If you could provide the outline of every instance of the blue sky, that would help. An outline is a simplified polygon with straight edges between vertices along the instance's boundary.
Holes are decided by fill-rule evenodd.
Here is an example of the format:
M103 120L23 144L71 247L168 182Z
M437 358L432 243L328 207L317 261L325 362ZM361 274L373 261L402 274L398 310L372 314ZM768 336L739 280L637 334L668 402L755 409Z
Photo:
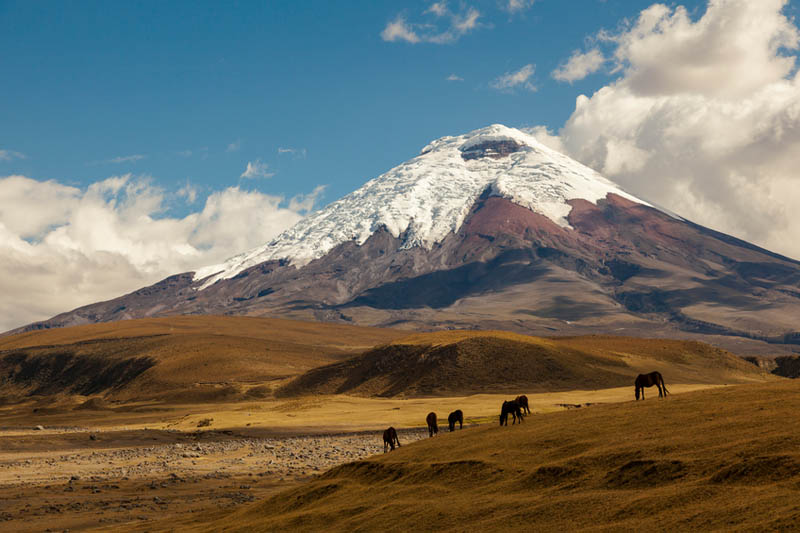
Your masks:
M386 42L380 37L383 29L400 15L416 23L437 23L435 15L425 12L432 2L206 2L0 2L0 63L4 79L0 111L0 147L24 154L27 158L0 162L0 173L16 173L40 180L53 179L83 187L109 175L123 173L146 174L167 190L177 190L188 182L198 187L201 194L239 183L248 162L258 159L275 175L268 179L249 180L241 186L289 197L327 184L324 201L333 200L411 156L427 142L442 135L462 133L495 122L518 126L542 124L557 130L572 113L576 95L593 92L607 76L599 74L573 84L555 81L549 73L600 29L614 30L624 18L633 18L651 2L624 0L541 0L512 14L495 0L469 4L480 12L477 27L449 44ZM529 64L536 65L531 81L537 90L498 91L489 86L493 79ZM451 1L453 12L465 11L466 5ZM464 80L447 81L452 74Z
M402 2L37 2L0 0L0 331L148 285L175 273L194 270L266 243L305 216L413 156L431 140L498 123L529 129L543 142L594 168L630 192L694 221L800 259L800 219L794 215L800 195L800 79L797 68L800 32L796 21L800 0L688 0L659 3L637 0L469 0Z

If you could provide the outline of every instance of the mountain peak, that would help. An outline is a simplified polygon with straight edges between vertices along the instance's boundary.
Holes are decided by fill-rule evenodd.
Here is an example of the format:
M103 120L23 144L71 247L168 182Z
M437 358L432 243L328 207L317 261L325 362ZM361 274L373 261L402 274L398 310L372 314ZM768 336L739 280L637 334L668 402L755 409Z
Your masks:
M502 197L547 217L562 227L570 228L567 218L572 208L568 200L583 199L594 203L612 193L645 205L649 204L628 194L593 170L544 145L527 133L498 123L458 136L446 136L429 143L419 155L399 165L321 210L311 214L269 243L234 257L222 264L199 269L194 276L194 280L204 280L202 289L221 279L227 279L252 266L270 260L287 260L299 267L321 257L338 245L352 240L361 245L377 230L384 226L394 237L404 236L403 248L419 246L429 249L449 234L458 231L473 205L482 194Z

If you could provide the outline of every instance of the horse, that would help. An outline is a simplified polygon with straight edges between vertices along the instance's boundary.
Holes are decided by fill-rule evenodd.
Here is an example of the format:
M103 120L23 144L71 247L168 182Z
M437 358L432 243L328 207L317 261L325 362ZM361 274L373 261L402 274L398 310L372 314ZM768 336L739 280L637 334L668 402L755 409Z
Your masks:
M453 432L455 428L455 423L458 422L459 424L459 429L463 429L463 414L461 410L457 410L449 414L448 419L449 428L450 432Z
M384 449L384 453L387 453L387 448L391 446L391 451L394 451L395 446L400 447L399 439L398 438L397 433L394 427L389 427L384 431L383 435Z
M523 411L526 415L530 414L531 412L529 408L529 404L528 399L526 395L521 395L514 399L517 403L518 402Z
M502 405L500 417L500 426L507 425L507 418L510 413L513 417L512 426L516 423L518 418L521 424L523 420L523 414L520 405L515 399L511 401L504 401Z
M664 397L669 393L665 385L662 375L657 370L648 374L639 374L635 380L635 397L638 401L641 391L641 399L644 400L644 388L646 387L657 386L659 393L659 397Z
M429 436L432 437L433 435L438 433L438 427L437 416L435 412L431 412L426 416L426 421L428 428L429 432Z

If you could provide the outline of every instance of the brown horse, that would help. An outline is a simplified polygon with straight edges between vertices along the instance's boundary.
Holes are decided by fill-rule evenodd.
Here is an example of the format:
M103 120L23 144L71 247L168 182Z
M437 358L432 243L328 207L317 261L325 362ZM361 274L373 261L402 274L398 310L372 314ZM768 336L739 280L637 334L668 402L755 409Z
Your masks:
M400 447L399 439L398 438L397 433L394 427L389 427L384 431L383 435L384 449L384 453L386 453L388 447L391 447L391 451L395 450L395 446Z
M434 411L427 415L426 420L429 432L429 436L432 437L433 435L438 433L438 427L437 416Z
M455 423L458 422L459 424L459 429L463 429L463 414L461 410L457 410L449 414L448 419L448 423L450 432L453 432L455 428Z
M662 375L657 371L646 374L639 374L635 380L635 397L638 401L641 393L641 399L645 400L644 391L645 387L657 386L659 393L659 397L664 397L669 393L665 385Z
M529 404L528 399L526 395L521 395L514 399L520 406L525 414L527 415L531 413L530 409L529 408Z
M512 426L516 423L518 418L521 424L523 420L522 408L516 400L511 401L504 401L502 405L500 417L500 426L507 425L507 420L509 413L513 417Z

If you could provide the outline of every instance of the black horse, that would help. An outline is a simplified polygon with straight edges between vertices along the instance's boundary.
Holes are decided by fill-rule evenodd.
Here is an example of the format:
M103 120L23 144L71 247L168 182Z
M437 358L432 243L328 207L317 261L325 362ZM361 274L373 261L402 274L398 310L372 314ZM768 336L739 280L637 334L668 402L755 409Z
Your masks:
M450 432L453 432L455 428L455 423L458 422L459 424L459 429L463 429L463 414L461 410L457 410L449 414L448 419L449 428Z
M531 412L529 408L529 404L528 399L526 395L520 395L514 400L518 402L523 411L526 415L530 414Z
M657 386L659 393L659 397L664 397L669 393L665 385L662 375L657 371L646 374L639 374L635 380L635 397L638 401L641 393L641 399L644 400L644 388L646 387Z
M517 418L521 424L523 420L523 413L520 404L515 400L510 401L504 401L502 405L500 417L500 426L507 425L507 418L510 413L513 419L512 424L513 425L517 422Z
M384 453L386 453L389 446L393 452L395 446L400 447L399 439L398 438L397 433L394 427L390 427L385 430L383 434L384 448Z
M433 435L438 433L438 425L437 416L435 412L431 412L426 416L426 421L428 428L429 432L429 436L432 437Z

